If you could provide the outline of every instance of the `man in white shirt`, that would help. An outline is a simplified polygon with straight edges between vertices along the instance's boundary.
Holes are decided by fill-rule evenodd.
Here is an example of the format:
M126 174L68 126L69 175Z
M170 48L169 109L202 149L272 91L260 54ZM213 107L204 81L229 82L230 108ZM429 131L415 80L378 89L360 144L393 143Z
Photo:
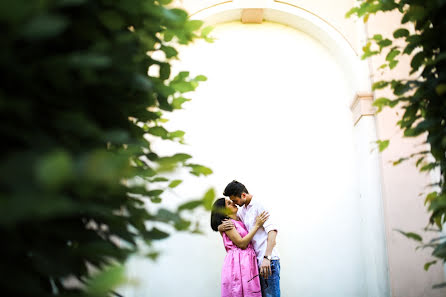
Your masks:
M256 254L259 267L260 282L262 287L262 297L280 297L280 264L279 255L276 246L277 227L271 217L264 223L263 228L259 229L252 239L252 241ZM226 186L223 195L229 197L239 208L237 214L249 231L253 228L257 216L267 209L257 200L253 199L253 195L251 195L243 184L234 180ZM225 221L217 228L222 232L232 229L234 227L232 221Z

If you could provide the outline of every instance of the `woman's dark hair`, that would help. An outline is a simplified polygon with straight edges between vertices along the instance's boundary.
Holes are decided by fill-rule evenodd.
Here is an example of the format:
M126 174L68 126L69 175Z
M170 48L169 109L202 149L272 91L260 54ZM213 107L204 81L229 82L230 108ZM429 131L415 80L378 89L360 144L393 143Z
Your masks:
M244 193L249 194L249 193L245 186L241 183L235 180L234 180L228 184L225 189L223 195L228 197L233 196L237 197L241 197L241 194Z
M218 198L214 203L212 207L211 216L211 227L214 231L218 231L218 227L222 222L223 220L229 218L226 214L226 207L225 198Z

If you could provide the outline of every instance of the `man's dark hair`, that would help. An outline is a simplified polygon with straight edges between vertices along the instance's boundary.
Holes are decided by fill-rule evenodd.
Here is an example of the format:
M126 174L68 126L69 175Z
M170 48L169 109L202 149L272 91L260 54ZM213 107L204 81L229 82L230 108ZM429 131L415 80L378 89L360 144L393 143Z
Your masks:
M214 203L212 207L211 216L211 227L214 231L218 231L218 227L222 222L224 219L228 219L228 216L225 214L227 213L226 209L225 198L218 198Z
M241 183L235 180L234 180L228 184L225 189L223 195L228 197L232 196L241 197L241 194L244 193L249 194L249 193L245 186Z

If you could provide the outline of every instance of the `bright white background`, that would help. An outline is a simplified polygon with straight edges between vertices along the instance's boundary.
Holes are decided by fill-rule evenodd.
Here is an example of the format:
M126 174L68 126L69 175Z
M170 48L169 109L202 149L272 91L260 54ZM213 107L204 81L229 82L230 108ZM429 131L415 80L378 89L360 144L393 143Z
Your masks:
M364 266L361 261L359 210L355 155L353 144L353 126L349 105L352 92L348 79L329 50L304 33L282 25L266 22L260 25L233 23L218 25L212 34L216 39L215 43L198 42L181 50L181 61L176 64L176 71L190 70L193 75L204 74L209 80L188 96L194 100L184 104L185 110L174 112L166 126L169 130L185 130L187 145L180 147L164 143L156 147L167 154L182 151L194 156L193 161L212 168L215 174L206 178L198 178L182 173L177 175L185 180L181 185L166 195L163 204L173 206L189 198L200 198L209 186L213 186L220 197L228 181L236 179L245 184L254 197L263 200L271 208L271 214L279 224L278 245L281 256L281 288L283 297L324 296L355 297L364 295ZM225 252L220 235L209 228L209 213L198 212L195 216L200 222L206 235L175 234L155 246L164 252L157 262L136 258L129 262L129 276L138 280L138 285L123 291L124 296L161 296L170 297L183 296L206 297L220 295L220 272Z

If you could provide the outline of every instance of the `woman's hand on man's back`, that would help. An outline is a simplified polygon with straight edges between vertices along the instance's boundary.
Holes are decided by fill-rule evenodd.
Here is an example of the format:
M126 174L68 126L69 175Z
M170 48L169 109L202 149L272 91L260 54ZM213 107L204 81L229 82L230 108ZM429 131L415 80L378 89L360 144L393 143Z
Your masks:
M221 232L229 231L235 227L234 223L230 220L229 219L225 219L218 227L218 231Z

